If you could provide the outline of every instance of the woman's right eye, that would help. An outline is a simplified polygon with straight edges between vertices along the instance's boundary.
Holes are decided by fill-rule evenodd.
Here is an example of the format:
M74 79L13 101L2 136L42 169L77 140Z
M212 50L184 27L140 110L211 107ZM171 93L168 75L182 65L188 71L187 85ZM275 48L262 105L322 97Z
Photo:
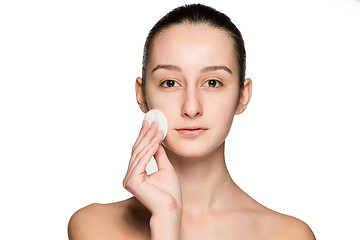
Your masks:
M166 80L162 82L161 85L162 86L166 88L170 88L180 86L179 83L178 83L174 80Z

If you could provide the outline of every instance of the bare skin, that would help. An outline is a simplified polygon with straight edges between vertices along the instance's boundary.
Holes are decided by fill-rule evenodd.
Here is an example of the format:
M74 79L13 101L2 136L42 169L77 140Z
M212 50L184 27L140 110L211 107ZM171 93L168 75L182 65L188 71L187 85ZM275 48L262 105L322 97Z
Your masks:
M169 28L154 39L153 49L147 72L146 90L142 88L142 78L136 78L136 93L139 106L144 113L153 108L163 111L168 120L169 128L167 137L161 142L163 134L155 123L150 127L145 120L134 145L127 173L123 181L124 187L135 196L125 201L109 204L93 204L77 211L72 217L69 224L69 240L108 239L150 239L154 240L191 239L223 239L242 239L311 240L316 239L309 227L303 222L295 218L275 212L263 206L250 197L233 182L226 167L224 154L225 140L231 126L234 115L241 114L246 108L250 100L252 91L252 81L246 78L240 99L239 94L238 72L232 40L224 31L205 25L178 24ZM156 159L159 171L149 175L144 171L152 155ZM188 128L193 126L201 128L199 133Z
M181 239L211 239L245 239L250 240L254 239L271 240L300 240L315 239L314 235L306 224L298 219L275 212L262 206L261 205L239 190L239 194L242 195L242 200L249 203L249 209L239 209L235 207L226 211L214 211L203 214L200 217L190 213L184 213L182 217L181 228ZM146 240L151 239L149 222L152 214L134 197L124 201L108 204L93 204L79 210L73 215L69 229L69 239L72 240L104 239L109 240L133 240Z

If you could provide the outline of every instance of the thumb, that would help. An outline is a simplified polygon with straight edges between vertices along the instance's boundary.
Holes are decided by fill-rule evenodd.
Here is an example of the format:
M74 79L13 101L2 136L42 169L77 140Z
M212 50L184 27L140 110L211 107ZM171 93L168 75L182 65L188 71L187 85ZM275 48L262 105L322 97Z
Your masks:
M160 144L158 145L160 145L158 149L154 155L154 158L157 164L158 168L158 170L171 169L173 169L173 167L170 162L162 145Z

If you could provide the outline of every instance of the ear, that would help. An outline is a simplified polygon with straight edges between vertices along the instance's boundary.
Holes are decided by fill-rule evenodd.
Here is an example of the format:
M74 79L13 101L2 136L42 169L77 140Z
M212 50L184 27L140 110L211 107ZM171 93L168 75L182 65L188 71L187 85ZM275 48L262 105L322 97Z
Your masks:
M241 93L241 97L240 98L237 106L235 112L236 115L241 114L246 108L251 98L252 94L252 82L250 78L248 78L244 80L244 87Z
M135 85L135 89L136 93L137 102L141 110L145 113L149 111L146 101L144 87L143 89L142 82L142 78L138 77L137 77Z

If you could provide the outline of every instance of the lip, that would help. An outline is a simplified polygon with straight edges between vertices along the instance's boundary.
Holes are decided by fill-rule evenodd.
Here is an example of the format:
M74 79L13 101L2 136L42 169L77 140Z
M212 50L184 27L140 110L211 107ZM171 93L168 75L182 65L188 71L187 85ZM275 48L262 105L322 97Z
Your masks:
M208 130L208 128L200 127L196 127L196 126L194 127L187 127L176 129L176 130L181 136L189 138L193 138L201 136L202 134Z

